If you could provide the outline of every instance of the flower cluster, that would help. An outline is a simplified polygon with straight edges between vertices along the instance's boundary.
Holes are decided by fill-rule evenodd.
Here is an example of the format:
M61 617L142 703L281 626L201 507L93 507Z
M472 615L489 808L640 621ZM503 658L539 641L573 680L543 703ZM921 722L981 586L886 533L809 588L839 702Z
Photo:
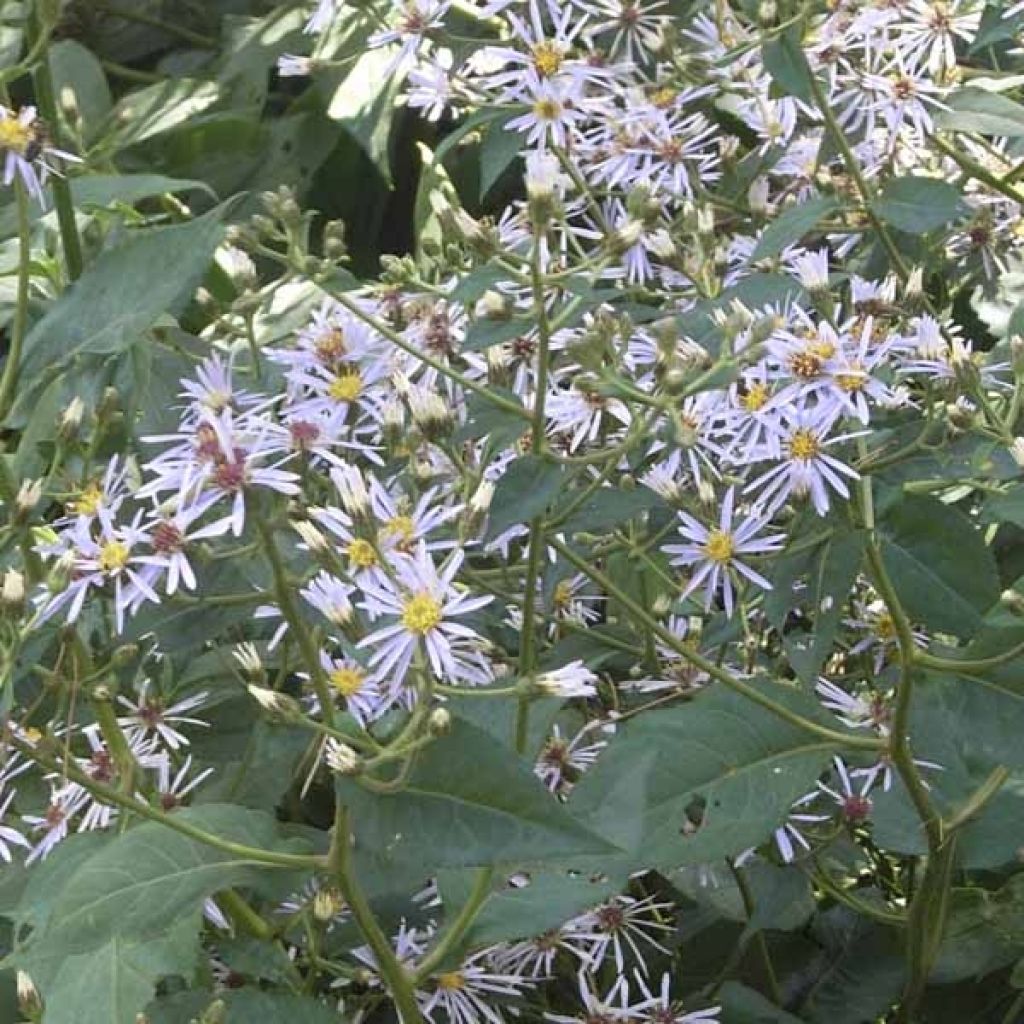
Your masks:
M422 238L415 255L384 258L380 281L357 283L325 228L322 258L290 192L263 195L265 212L233 228L217 256L233 305L201 291L195 331L172 355L190 369L151 432L74 401L53 437L21 444L50 465L22 482L1 471L0 700L0 859L53 859L74 832L129 836L142 817L206 842L190 815L244 794L287 839L242 861L311 869L306 887L216 891L203 905L210 973L221 993L259 974L232 935L271 936L285 954L274 975L367 1024L396 1007L411 1023L708 1024L719 1019L723 982L764 922L750 888L799 874L801 901L911 927L918 893L949 882L946 835L983 811L1007 777L1001 763L979 784L972 754L930 743L950 678L979 678L1016 657L1023 601L993 553L999 523L1021 523L1011 482L1024 464L1024 341L985 331L986 312L1020 253L1019 139L957 129L963 66L978 38L1011 39L1020 14L971 1L696 6L685 16L664 0L406 0L386 6L307 4L313 55L282 57L280 75L318 74L342 66L361 37L413 115L484 153L498 201L466 199L437 157L416 209ZM40 198L55 158L33 109L0 110L5 176ZM694 907L735 925L739 954L704 984L690 984L679 958ZM920 725L910 711L916 683L934 671ZM1005 752L1005 734L993 726L984 742ZM958 544L978 568L955 570ZM446 814L440 838L424 824Z

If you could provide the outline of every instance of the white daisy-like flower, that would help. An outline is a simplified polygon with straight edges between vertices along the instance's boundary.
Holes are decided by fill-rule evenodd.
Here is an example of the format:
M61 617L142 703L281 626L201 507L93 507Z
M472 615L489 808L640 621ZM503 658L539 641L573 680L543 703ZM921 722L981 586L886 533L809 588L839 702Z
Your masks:
M709 609L717 593L721 589L727 615L731 616L735 605L734 579L735 573L764 589L771 589L771 582L738 558L744 555L762 555L778 551L785 537L780 534L758 536L770 521L768 516L755 512L734 525L735 488L729 488L724 498L718 525L709 529L684 511L679 513L682 524L678 530L689 543L681 545L667 545L662 549L672 557L672 565L698 566L683 594L687 596L705 584L705 607Z
M361 640L358 646L372 650L369 663L379 679L389 678L398 683L403 680L417 651L423 651L435 678L460 682L485 682L489 676L474 646L482 641L479 635L467 626L454 620L488 604L493 596L474 596L457 587L454 581L464 557L461 551L452 552L439 572L422 541L411 555L394 552L391 567L394 575L363 582L365 609L375 616L386 616L392 621Z

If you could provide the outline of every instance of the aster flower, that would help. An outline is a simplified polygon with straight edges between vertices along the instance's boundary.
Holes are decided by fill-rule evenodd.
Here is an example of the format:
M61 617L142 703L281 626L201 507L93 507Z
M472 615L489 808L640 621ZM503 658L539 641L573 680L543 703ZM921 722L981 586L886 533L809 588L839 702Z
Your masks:
M351 658L338 658L321 651L319 657L321 667L332 690L341 700L346 711L362 726L374 720L387 710L389 702L380 687L379 683L363 665Z
M431 670L437 678L459 682L486 682L489 675L473 645L481 642L477 633L455 619L490 603L492 596L473 596L455 586L454 581L464 557L461 551L451 552L440 572L431 558L423 541L412 554L393 553L391 566L394 576L362 584L366 600L363 607L376 616L385 615L391 622L361 640L358 647L372 649L369 662L378 678L404 679L416 651L422 651L426 656Z
M642 1005L646 1013L645 1019L652 1024L717 1024L721 1013L721 1008L717 1006L690 1012L685 1011L680 1003L673 1002L671 998L671 976L667 972L662 975L660 986L656 994L651 991L642 972L635 970L634 975L638 986L647 1000Z
M705 607L709 609L717 593L721 589L727 616L733 613L735 598L733 582L736 574L764 589L771 589L771 583L737 556L766 554L779 550L785 538L781 533L758 537L768 524L769 517L756 511L734 526L735 488L730 488L725 494L717 527L709 528L685 512L679 512L681 524L679 531L688 543L681 545L664 545L663 550L673 557L670 562L675 565L698 566L683 593L684 598L705 583Z
M43 187L47 177L55 168L47 161L79 162L79 157L53 147L48 142L46 128L39 118L35 106L25 106L19 111L0 105L0 152L4 159L3 183L9 187L16 178L20 180L28 193L37 199L41 204L45 202Z
M204 706L209 696L204 690L169 704L158 693L152 692L152 682L147 679L141 683L134 698L118 695L117 702L130 713L117 718L118 722L131 744L143 739L155 738L172 751L177 751L189 744L188 737L178 729L183 725L207 727L209 723L186 714Z
M22 815L22 820L31 827L32 837L32 845L25 862L28 866L36 861L45 859L54 848L67 837L71 819L81 810L85 803L85 798L80 788L73 789L68 786L51 787L49 803L43 815Z
M593 734L605 728L598 719L580 728L570 740L564 737L561 726L556 723L552 726L552 731L541 750L534 768L534 773L551 792L566 796L583 773L595 763L602 750L607 746L608 739L595 739Z
M791 495L800 498L809 495L815 510L822 516L828 512L830 489L844 498L849 498L848 480L860 478L857 472L826 451L828 447L848 439L850 435L827 437L828 426L819 413L803 410L786 413L780 430L781 460L773 467L746 485L744 492L760 491L759 500L767 501L767 514L773 515ZM765 453L770 459L774 453L770 450Z
M437 1024L479 1024L482 1020L492 1024L504 1024L505 1019L494 997L518 997L533 986L533 980L512 971L502 970L488 961L485 951L471 957L454 970L437 974L431 978L431 988L417 990L417 1000L426 1019Z
M638 899L625 895L619 895L600 906L574 919L565 925L565 931L586 945L591 969L597 970L607 957L613 961L619 976L623 975L627 950L631 953L641 971L646 971L645 946L665 953L669 952L658 939L673 932L673 926L664 920L665 912L671 910L673 904L650 897Z

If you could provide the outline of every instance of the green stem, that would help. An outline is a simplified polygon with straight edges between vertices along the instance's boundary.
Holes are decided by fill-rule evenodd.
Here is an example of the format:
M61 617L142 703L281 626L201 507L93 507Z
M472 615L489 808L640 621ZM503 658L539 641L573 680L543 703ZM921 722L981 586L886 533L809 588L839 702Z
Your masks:
M968 822L983 809L997 794L1009 777L1009 771L1003 766L997 766L989 775L985 781L945 823L946 831L950 833L960 828Z
M0 383L0 422L7 416L15 398L27 329L31 259L30 224L28 210L28 199L24 185L19 179L15 177L14 186L16 202L19 248L16 305L11 330L10 343Z
M550 538L549 542L563 557L605 590L607 594L628 611L636 622L650 629L669 647L699 669L726 686L793 725L815 736L846 747L876 751L885 746L884 741L877 738L860 736L831 729L804 717L777 703L754 686L744 682L688 646L660 623L602 572L593 566L557 538Z
M338 800L336 804L333 841L328 857L328 865L360 931L374 954L377 966L394 1002L401 1024L425 1024L415 998L413 982L405 968L397 958L390 941L381 928L353 873L351 858L351 830L347 808Z
M465 903L438 943L421 962L417 970L415 981L418 985L444 963L447 956L457 948L478 915L480 910L490 894L494 872L492 868L481 868L477 874L471 891Z
M873 906L858 898L835 882L820 863L815 860L814 880L821 888L835 899L849 907L857 913L888 926L899 927L906 927L907 921L904 915Z
M329 685L319 658L319 652L295 602L287 572L274 538L273 530L261 513L256 500L249 500L249 508L265 553L271 565L276 601L295 638L321 707L321 713L328 727L334 728L334 705Z
M260 849L231 841L193 825L174 814L168 814L96 780L78 768L71 759L60 761L15 736L8 735L7 742L27 758L76 782L103 802L119 807L148 820L156 822L197 841L243 860L268 866L299 870L321 870L326 863L324 858L316 855L292 854Z
M933 655L925 651L917 651L914 656L916 661L924 667L940 671L965 672L969 673L979 672L1005 664L1024 654L1024 644L1020 644L998 655L979 659L961 659L945 658Z
M63 176L56 174L51 178L51 187L54 199L69 281L75 281L81 276L83 268L82 249L75 216L74 205L69 182ZM35 99L41 116L57 148L67 148L63 142L50 65L48 51L43 50L34 72ZM30 46L44 36L43 22L37 3L27 23L28 42Z
M531 451L534 456L542 455L546 432L545 408L549 370L551 329L545 302L544 278L541 267L541 233L534 243L531 261L531 282L534 314L538 332L538 346L534 406L531 419ZM545 541L544 515L540 514L533 518L530 524L528 557L522 608L522 629L518 666L519 676L527 677L534 671L537 652L535 614L536 593ZM531 696L525 692L519 696L515 726L515 743L517 752L523 753L527 746ZM534 231L543 231L538 225Z
M232 923L248 934L262 940L266 941L274 938L274 930L248 903L236 890L230 888L220 892L217 897L217 901L221 908Z

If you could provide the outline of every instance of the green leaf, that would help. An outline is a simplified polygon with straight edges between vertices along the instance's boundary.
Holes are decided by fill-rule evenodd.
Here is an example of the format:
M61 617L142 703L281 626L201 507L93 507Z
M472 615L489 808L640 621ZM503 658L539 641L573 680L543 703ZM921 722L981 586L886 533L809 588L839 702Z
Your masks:
M998 575L992 553L970 521L958 511L930 497L907 495L888 503L878 520L882 558L899 596L911 618L931 628L962 637L968 636L978 628L983 614L997 601L1000 591Z
M481 351L492 346L514 340L527 334L534 328L532 322L525 317L513 316L505 318L482 318L472 321L466 331L462 347L465 351Z
M728 1024L799 1024L801 1019L781 1009L755 990L735 981L728 981L722 987L714 1002L722 1006L723 1015L721 1019Z
M838 208L839 204L833 197L818 196L793 206L788 207L783 213L770 222L761 235L750 257L751 263L778 255L788 246L798 241L815 228L819 221Z
M489 124L480 147L480 181L479 194L482 202L485 198L504 173L519 156L524 147L522 134L505 128L507 121L511 119L512 115L499 121L494 121Z
M191 975L199 959L199 914L195 913L170 928L167 933L147 940L127 939L114 935L90 952L70 956L44 947L24 961L25 968L45 998L45 1019L48 1024L137 1024L137 1015L152 997L156 983L161 977L173 974Z
M927 676L914 701L909 732L915 757L941 767L922 766L937 811L950 818L976 792L997 765L1014 768L1023 763L1018 736L1015 746L1011 723L1019 719L1019 708L1009 708L1011 701L972 681ZM1013 862L1024 843L1024 776L1017 771L980 811L961 828L957 853L961 866L972 869L994 869ZM874 840L881 848L897 853L920 854L926 851L918 818L901 781L897 777L889 791L876 793L873 806Z
M804 519L791 532L792 542L802 548L795 553L784 553L775 561L771 578L773 589L766 595L765 609L772 624L782 632L791 612L798 608L804 611L801 624L784 633L783 638L790 662L800 678L806 682L813 682L830 652L863 558L864 537L861 531L853 530L846 524L840 522L829 528L818 544L806 546L809 540L807 529L820 529L819 525Z
M21 413L34 401L35 385L79 354L123 352L164 314L180 314L205 274L224 232L223 206L185 224L142 230L128 235L120 245L99 255L80 279L70 286L28 333L21 371L22 382L28 390L18 402ZM159 265L161 273L152 272Z
M392 122L401 81L400 75L383 73L395 57L391 47L368 50L360 56L334 94L328 106L328 117L342 124L368 155L386 181L391 180L388 150Z
M73 96L78 118L78 130L90 141L112 107L112 95L101 64L92 52L74 40L64 38L49 47L48 56L55 94L62 98L69 91Z
M392 794L372 794L352 781L338 778L339 795L351 806L357 844L398 861L417 860L429 874L437 868L506 863L540 864L564 856L608 853L615 848L579 822L564 805L558 802L534 775L530 765L484 731L456 718L452 732L429 745L416 759L404 788Z
M618 845L635 853L646 865L669 868L733 856L766 840L772 830L782 823L795 800L811 789L835 747L716 683L684 707L649 712L624 724L596 764L580 781L569 803L579 817ZM791 687L762 682L757 687L777 703L821 722L822 714L814 699ZM704 802L702 820L695 832L687 826L687 811L698 797ZM635 779L632 793L627 780Z
M152 821L123 833L79 865L65 882L52 904L45 929L33 940L49 947L57 945L65 955L93 950L100 938L119 935L147 938L157 936L208 896L224 887L254 883L267 868L239 855L216 849ZM283 846L272 815L225 804L206 804L175 812L185 821L225 839L266 850Z
M764 43L762 50L764 66L775 83L785 95L791 95L809 103L814 99L811 87L811 71L805 55L801 27L797 24Z
M568 534L579 532L599 532L623 525L635 517L653 508L666 508L664 500L654 491L644 486L637 486L629 490L608 487L597 490L580 505L560 527ZM560 504L565 507L571 507L579 497L570 492ZM559 515L559 506L555 507L553 515Z
M879 1019L895 1002L904 984L905 958L903 936L895 929L872 923L842 907L837 907L815 920L814 937L823 946L827 965L806 995L800 1009L800 1019L818 1024L862 1024Z
M468 306L474 304L483 296L485 292L499 284L510 281L508 270L494 263L488 263L467 274L461 278L451 293L451 299Z
M935 117L937 128L949 131L958 131L1014 138L1024 136L1024 106L1003 95L975 87L965 87L945 98L944 102L948 109L937 111Z
M259 991L253 988L244 988L236 990L223 990L216 993L187 991L157 1000L146 1008L147 1024L191 1024L215 1001L221 1001L227 1010L222 1024L344 1024L348 1018L339 1015L338 1011L311 997Z
M573 917L597 905L622 890L628 880L628 872L591 877L556 871L530 872L525 886L503 885L491 893L468 933L464 944L465 948L475 948L496 943L530 938L560 926ZM452 881L453 872L441 872L439 883L447 921L455 917L463 902L473 875L460 871L457 896Z
M565 475L565 469L562 465L534 455L526 455L512 462L497 483L491 504L489 523L485 539L489 540L499 535L514 524L528 521L545 512L561 489Z
M912 234L923 234L936 229L968 214L970 210L958 189L947 181L921 176L905 176L889 179L871 206L877 216L890 225L902 231Z
M215 82L182 78L167 80L130 92L119 101L110 113L108 122L114 126L109 143L118 148L123 149L177 128L212 107L221 98L221 87Z

